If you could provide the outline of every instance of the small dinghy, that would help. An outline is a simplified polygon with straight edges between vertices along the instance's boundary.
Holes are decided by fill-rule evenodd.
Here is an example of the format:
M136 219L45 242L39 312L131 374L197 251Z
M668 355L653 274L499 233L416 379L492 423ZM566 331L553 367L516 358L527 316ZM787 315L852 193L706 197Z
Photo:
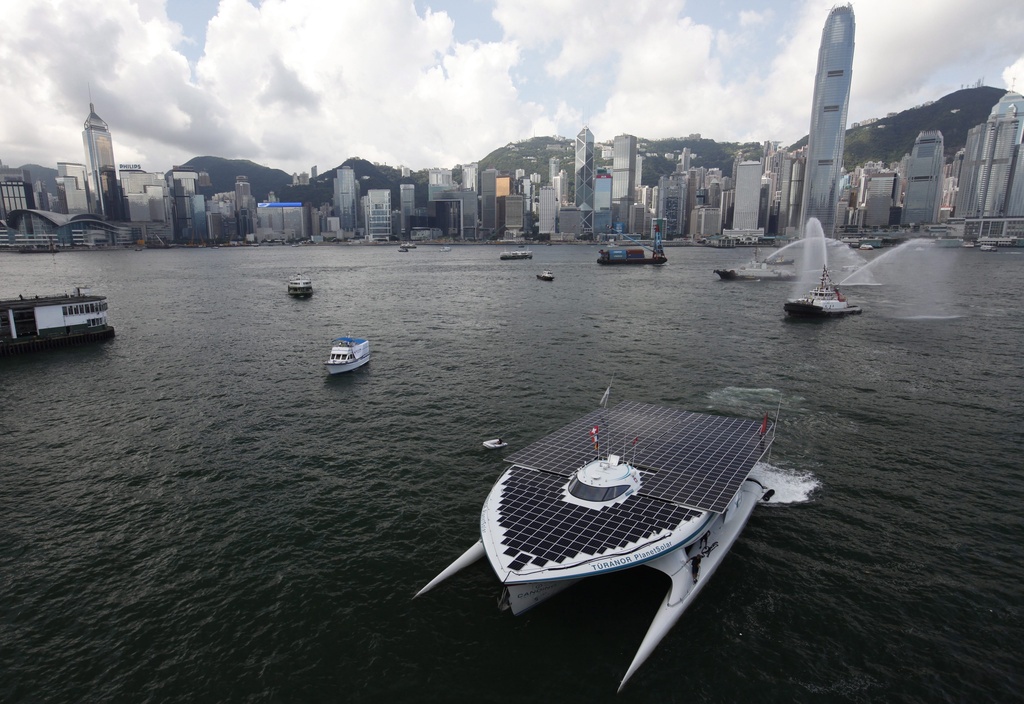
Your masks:
M488 449L498 449L506 447L507 443L500 438L497 438L489 440L483 442L483 446Z

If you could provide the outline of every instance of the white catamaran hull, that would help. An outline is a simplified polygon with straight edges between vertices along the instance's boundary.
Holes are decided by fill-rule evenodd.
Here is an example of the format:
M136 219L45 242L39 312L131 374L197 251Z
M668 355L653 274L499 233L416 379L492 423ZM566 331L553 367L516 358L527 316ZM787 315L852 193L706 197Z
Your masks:
M673 551L647 564L665 573L671 578L672 584L619 687L620 691L637 669L641 666L699 593L718 567L744 528L754 508L762 497L771 498L755 480L747 479L725 512L716 518L706 535L683 550ZM698 572L694 575L694 564L696 556L700 556Z

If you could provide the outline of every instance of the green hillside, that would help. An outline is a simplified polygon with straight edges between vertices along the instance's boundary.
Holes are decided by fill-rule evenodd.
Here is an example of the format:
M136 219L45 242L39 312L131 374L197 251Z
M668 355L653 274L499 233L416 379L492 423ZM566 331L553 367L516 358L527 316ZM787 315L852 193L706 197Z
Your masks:
M948 160L965 145L968 130L984 122L1005 91L991 86L956 91L932 103L909 109L847 130L845 149L845 166L850 169L870 161L896 162L911 151L916 138L921 131L938 130L943 133L945 154ZM362 193L375 188L391 189L394 208L399 202L399 184L415 183L417 207L425 207L427 199L427 170L420 170L403 179L400 170L354 157L312 179L308 186L291 186L291 174L250 161L207 156L190 159L184 166L209 173L212 186L198 189L204 195L233 191L236 176L243 175L249 179L253 196L263 202L271 191L282 201L297 201L318 205L332 202L336 169L347 164L354 169ZM693 167L719 168L729 175L736 159L756 159L762 156L762 144L719 142L699 136L653 140L638 137L638 152L644 155L642 185L655 186L660 177L672 173L684 148L691 149ZM477 161L480 171L491 168L512 172L522 168L526 174L539 173L543 184L549 183L549 159L557 157L569 180L569 193L573 192L575 163L574 138L554 137L534 137L497 148ZM42 179L53 194L55 170L36 165L24 165L31 171L33 180ZM612 168L611 160L601 158L602 144L595 145L595 168ZM796 149L808 143L805 137L789 147ZM453 179L461 180L461 167L453 168Z
M965 145L967 133L971 128L986 121L993 107L1007 91L987 86L956 91L930 104L916 107L847 130L844 155L844 166L848 170L870 161L880 161L886 164L899 161L904 155L909 154L919 133L928 130L940 130L943 136L945 157L948 161ZM798 148L807 144L807 136L791 147Z

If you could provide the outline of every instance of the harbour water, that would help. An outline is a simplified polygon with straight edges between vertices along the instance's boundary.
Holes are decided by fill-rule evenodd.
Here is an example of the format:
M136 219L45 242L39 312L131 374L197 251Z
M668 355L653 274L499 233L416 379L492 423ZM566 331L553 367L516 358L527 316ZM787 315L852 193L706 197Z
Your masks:
M844 289L864 315L810 324L783 318L789 284L719 282L712 270L749 259L745 251L671 247L664 267L598 267L594 246L535 247L533 260L500 262L498 247L429 247L287 247L0 256L0 298L61 292L83 285L108 298L114 341L0 362L0 697L3 701L708 702L747 701L962 702L1019 700L1024 683L1021 567L1024 563L1024 406L1022 273L1024 252L932 251L922 244L875 266L870 285ZM669 584L662 574L641 568L585 582L518 618L496 610L499 585L486 563L476 564L417 600L412 595L478 538L480 502L502 470L501 452L487 452L480 442L501 435L513 451L594 409L611 382L611 403L626 399L757 419L779 408L778 437L761 479L779 491L776 501L760 506L714 579L620 695L614 693ZM331 339L344 334L370 338L375 358L366 368L332 378L323 370ZM316 293L309 300L287 297L286 281L300 271L312 278Z

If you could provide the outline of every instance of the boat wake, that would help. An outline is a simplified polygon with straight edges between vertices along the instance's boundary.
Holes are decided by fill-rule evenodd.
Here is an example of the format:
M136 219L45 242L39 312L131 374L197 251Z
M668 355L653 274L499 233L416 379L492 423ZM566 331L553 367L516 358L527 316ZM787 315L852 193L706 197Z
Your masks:
M763 505L768 506L774 505L807 503L813 500L812 495L820 487L820 483L811 472L803 472L779 467L767 462L758 462L752 470L749 476L775 492L770 501Z

